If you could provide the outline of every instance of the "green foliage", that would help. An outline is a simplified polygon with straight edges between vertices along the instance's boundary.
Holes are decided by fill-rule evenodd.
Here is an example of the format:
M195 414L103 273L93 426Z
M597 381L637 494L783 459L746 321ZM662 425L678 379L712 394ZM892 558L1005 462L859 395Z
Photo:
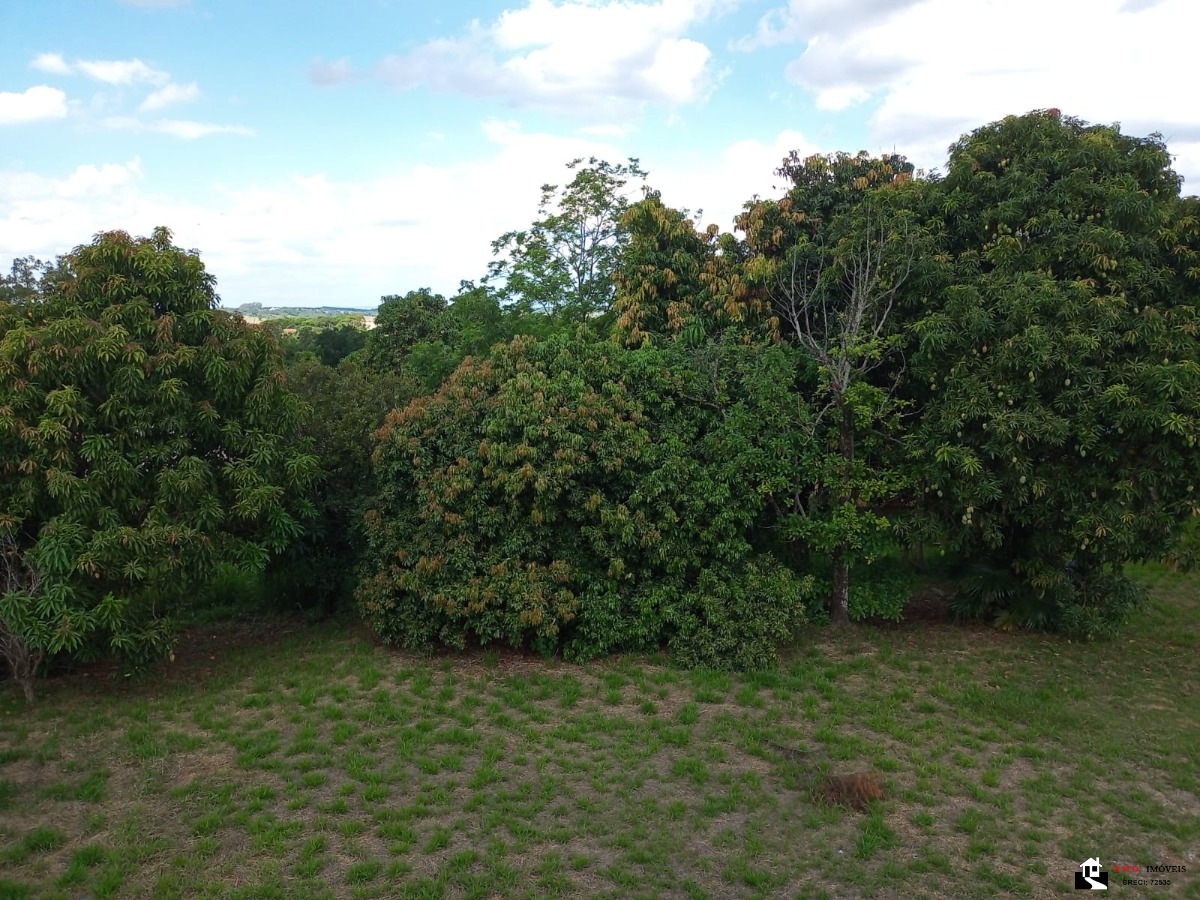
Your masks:
M469 637L563 651L571 658L585 658L619 649L649 648L670 640L676 653L696 661L711 659L711 651L680 645L682 628L716 648L745 644L735 657L762 661L765 643L788 629L802 607L799 586L782 594L779 608L741 626L731 610L743 610L756 586L783 584L765 563L750 564L750 533L771 494L788 486L788 458L798 439L789 410L796 360L786 349L720 345L698 358L684 349L626 351L583 335L545 340L516 339L485 361L466 361L438 392L389 415L375 456L380 495L366 522L371 554L358 593L360 609L385 640L421 648L438 641L461 647ZM695 606L711 592L709 608Z
M750 560L737 575L717 577L711 569L702 573L696 588L679 597L671 598L662 605L672 609L672 625L677 629L670 641L670 648L677 661L689 667L724 670L731 669L746 671L770 668L777 662L777 647L793 638L806 620L805 611L817 592L812 576L800 576L770 557Z
M0 532L12 550L4 558L10 581L0 600L0 629L45 653L76 652L95 640L126 658L143 659L166 651L171 643L170 606L182 586L205 582L221 560L256 569L296 538L313 509L304 495L318 475L317 461L293 441L302 407L285 386L274 341L233 314L217 309L213 281L196 255L171 246L169 231L159 228L149 239L108 232L72 252L39 284L36 298L0 306Z
M540 311L581 323L611 308L614 293L613 274L628 237L622 218L628 204L623 192L630 179L643 179L646 175L635 158L617 166L595 158L574 160L566 166L576 174L567 186L543 185L538 218L528 229L506 233L491 244L497 259L490 265L487 280L498 288L502 300L532 311Z
M1029 583L1006 566L986 561L973 561L962 567L963 571L958 574L960 588L950 603L950 608L957 620L993 618L997 624L1015 623L1023 627L1047 630L1051 624L1045 604L1040 603Z
M896 360L904 337L891 315L919 262L937 242L934 230L923 225L918 214L921 192L911 179L912 167L900 156L873 158L865 154L787 159L777 173L793 183L783 200L749 203L739 221L745 231L748 254L741 274L746 297L767 297L782 337L802 350L817 374L810 387L822 408L810 423L811 443L804 468L813 480L804 497L797 495L788 522L790 535L832 558L831 615L837 625L851 620L851 571L856 560L869 559L892 525L883 509L906 491L911 481L897 439L906 405L893 396L904 371ZM881 600L880 609L893 608Z
M1053 592L1040 594L1029 580L1013 572L1010 567L990 561L976 561L966 565L960 576L960 590L951 603L952 612L960 619L990 619L999 627L1006 629L1023 628L1061 632L1070 637L1087 641L1116 636L1144 601L1145 593L1142 587L1122 574L1102 571L1083 571L1072 565L1063 568L1063 577Z
M266 604L263 575L260 571L248 570L226 563L218 563L209 579L198 589L190 624L234 618L261 611Z
M765 314L769 307L763 299L748 301L739 275L746 249L729 234L721 234L715 225L701 233L686 212L665 207L658 192L648 191L646 197L628 208L621 219L629 238L613 274L616 290L614 308L617 315L614 329L620 341L632 347L679 338L693 346L734 330L767 341L775 335L775 324Z
M851 619L860 620L877 618L896 622L900 621L918 580L916 574L903 561L893 558L883 558L855 568L850 595L849 614Z
M375 446L374 431L382 425L386 414L423 392L423 385L404 373L380 372L348 359L334 369L313 359L303 359L286 368L287 385L308 405L299 433L310 442L325 477L313 494L318 513L301 538L275 559L268 574L266 590L278 604L290 606L320 605L329 613L352 594L355 564L362 541L361 526L363 512L374 488L370 459Z
M33 299L37 295L40 282L45 275L54 268L51 264L32 256L13 259L9 276L0 276L0 303Z
M508 342L517 335L544 337L576 327L545 312L532 310L520 303L501 306L501 294L487 287L463 281L458 295L448 302L424 289L399 297L385 298L375 329L370 333L363 358L366 366L378 373L390 373L416 385L418 393L431 394L468 357L486 357L495 345Z
M1116 637L1146 599L1146 590L1143 586L1122 574L1107 572L1077 572L1070 575L1069 590L1058 595L1057 626L1067 636L1083 640Z
M365 351L368 365L380 372L398 372L407 365L414 351L427 358L445 355L450 338L449 324L443 315L447 307L446 299L442 295L432 293L427 287L402 295L383 296L376 318L376 327L368 335ZM435 385L440 382L439 372L426 373Z
M350 323L336 324L331 320L303 327L295 334L280 334L279 339L287 360L291 361L300 356L309 355L329 367L337 366L340 361L365 348L369 332L359 324Z
M907 436L924 484L925 513L940 522L950 546L966 556L994 559L1024 580L1041 613L1018 618L1091 635L1106 633L1132 608L1121 591L1113 589L1111 610L1104 611L1105 595L1069 572L1117 571L1124 563L1168 554L1183 524L1199 511L1200 353L1198 304L1200 225L1195 199L1179 200L1179 179L1159 138L1131 138L1114 127L1089 125L1051 111L1009 118L971 133L953 147L948 176L930 195L933 215L944 216L954 276L948 285L913 304L907 397L921 412Z
M1179 532L1171 549L1167 554L1166 559L1172 570L1182 569L1186 571L1194 569L1200 561L1200 518L1194 516Z
M885 556L871 559L860 558L852 564L849 581L848 618L856 622L878 619L897 622L901 620L920 577L909 565L897 558ZM832 567L827 559L819 557L813 568L815 580L815 595L818 599L809 605L808 620L826 625L831 619L827 601L832 590Z

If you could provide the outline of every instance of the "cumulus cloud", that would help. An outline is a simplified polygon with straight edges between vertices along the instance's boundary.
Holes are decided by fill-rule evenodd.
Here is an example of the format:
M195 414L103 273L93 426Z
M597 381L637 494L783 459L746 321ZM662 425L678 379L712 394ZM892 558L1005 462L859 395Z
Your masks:
M61 179L36 175L0 177L0 187L10 200L29 200L48 197L64 199L106 196L120 188L134 183L142 177L141 160L136 158L126 163L83 164L77 167Z
M787 5L769 11L760 18L754 34L735 41L732 45L737 49L748 51L762 47L811 40L821 35L837 37L855 31L866 23L878 25L889 20L923 0L790 0ZM1145 0L1130 0L1130 2L1145 2Z
M167 83L161 88L149 94L139 107L140 111L149 112L159 110L173 104L191 102L199 98L201 94L197 84L194 82L187 85L180 85L173 83Z
M590 117L632 112L646 104L681 105L703 100L715 82L709 47L687 36L692 28L736 4L734 0L529 0L524 7L507 10L488 25L475 20L461 36L430 41L406 54L387 57L377 66L377 75L399 89L424 86L432 90L498 98L516 107L533 106Z
M0 172L0 261L28 254L49 258L66 251L97 231L121 226L110 223L121 220L121 214L142 202L136 187L142 176L141 162L136 158L128 162L81 165L59 177L23 172Z
M802 56L788 65L786 72L788 79L816 92L818 109L840 110L868 99L874 91L891 83L912 65L912 60L904 57L898 51L882 52L876 49L856 46L826 35L820 35L812 40Z
M878 105L869 121L875 150L899 149L926 167L942 165L948 145L969 129L1006 115L1049 106L1094 122L1121 122L1130 133L1160 131L1182 143L1200 134L1200 110L1182 101L1184 86L1192 82L1193 35L1200 22L1200 8L1191 0L1008 0L1002 5L984 0L793 0L760 22L758 32L740 45L744 47L793 41L804 47L786 69L787 78L811 92L820 108L837 110L868 102Z
M697 224L702 226L713 222L726 231L732 230L733 219L741 212L744 204L754 196L776 196L785 188L773 173L792 150L803 157L823 151L802 132L785 129L769 140L743 139L732 143L716 154L701 151L681 156L673 148L671 157L657 160L651 155L641 160L650 173L649 182L661 192L664 204L678 208L689 208L695 218L697 212L702 211Z
M460 279L482 276L491 257L490 242L502 232L525 226L536 217L540 186L570 159L595 155L619 161L621 151L601 141L524 132L512 122L490 121L481 127L483 153L473 160L445 164L406 166L382 177L360 181L339 181L320 174L284 176L274 183L251 187L210 185L192 200L162 198L143 186L158 174L146 163L146 180L133 176L118 188L83 195L66 187L73 177L77 185L88 176L75 172L56 178L0 172L0 269L6 259L29 253L51 258L99 231L120 228L141 235L162 223L174 229L179 245L199 248L209 269L221 279L221 293L227 302L373 304L383 295L426 285L452 293ZM453 199L488 197L487 203Z
M42 85L30 87L23 92L0 92L0 125L9 125L64 118L67 114L66 95L60 90Z

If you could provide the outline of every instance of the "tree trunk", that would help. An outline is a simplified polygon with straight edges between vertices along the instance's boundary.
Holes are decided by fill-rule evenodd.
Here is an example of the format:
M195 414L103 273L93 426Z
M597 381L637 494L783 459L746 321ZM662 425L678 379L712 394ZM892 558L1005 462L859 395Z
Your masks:
M924 541L918 540L908 548L907 555L909 562L919 570L924 570L925 564Z
M12 678L21 687L27 703L33 703L35 698L35 686L38 669L44 657L43 651L32 651L21 638L11 633L0 622L0 657L8 662Z
M831 600L831 625L837 627L848 627L850 623L848 610L850 579L848 556L843 548L834 553L833 562L833 584Z
M833 585L831 601L831 624L837 627L849 626L850 556L848 544L842 544L833 553ZM859 491L854 487L855 429L852 408L843 402L839 438L839 448L844 468L841 500L843 504L857 504Z

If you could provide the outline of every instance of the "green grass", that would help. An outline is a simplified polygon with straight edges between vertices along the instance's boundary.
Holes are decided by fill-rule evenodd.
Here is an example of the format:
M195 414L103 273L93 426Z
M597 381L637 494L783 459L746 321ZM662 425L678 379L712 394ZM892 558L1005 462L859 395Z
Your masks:
M672 670L655 658L623 657L578 667L500 650L425 658L379 648L345 625L299 626L282 639L233 642L220 657L161 681L120 683L79 676L49 681L32 709L9 684L0 695L0 897L485 897L600 896L615 897L978 897L1070 894L1075 866L1095 854L1105 863L1188 865L1165 895L1200 896L1200 579L1147 568L1138 574L1153 590L1153 602L1127 633L1109 644L1081 645L1042 635L925 623L834 634L816 628L777 671L738 676ZM888 797L861 813L819 802L822 776L867 770L883 775Z

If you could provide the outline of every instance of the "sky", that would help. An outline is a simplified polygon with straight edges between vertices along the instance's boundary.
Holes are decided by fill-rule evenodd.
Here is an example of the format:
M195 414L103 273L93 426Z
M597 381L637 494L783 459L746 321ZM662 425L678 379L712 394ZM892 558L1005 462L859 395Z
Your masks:
M925 170L944 169L948 146L965 133L1009 114L1050 107L1139 136L1161 133L1190 194L1200 192L1200 107L1193 88L1200 2L1192 0L441 0L0 0L0 268L27 254L49 259L114 228L142 236L165 224L179 246L198 249L225 305L372 307L384 296L427 287L452 297L462 280L484 276L495 237L535 220L540 185L569 182L568 161L594 156L615 163L636 157L666 204L695 211L727 230L746 199L780 195L774 170L788 153L900 152Z

